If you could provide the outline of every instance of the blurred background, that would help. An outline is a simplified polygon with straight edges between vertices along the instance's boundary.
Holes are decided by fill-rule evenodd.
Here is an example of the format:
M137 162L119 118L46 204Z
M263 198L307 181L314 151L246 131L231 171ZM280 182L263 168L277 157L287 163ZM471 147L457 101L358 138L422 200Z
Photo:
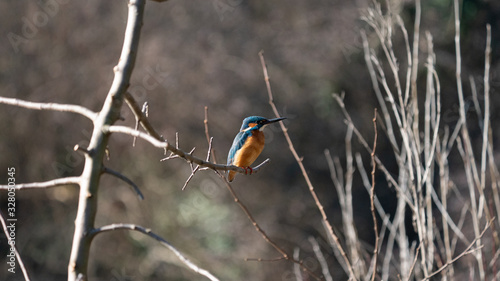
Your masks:
M364 60L360 31L365 30L376 48L372 32L360 18L372 2L367 0L348 1L332 0L313 1L171 0L165 3L147 2L138 57L129 89L139 103L149 102L149 119L159 132L173 144L177 131L181 149L188 151L196 147L195 155L204 159L208 147L204 131L204 107L208 106L210 131L217 161L224 162L233 139L246 115L273 117L257 52L264 50L276 104L280 113L288 118L285 123L331 221L337 230L341 229L338 198L332 183L324 152L326 148L344 164L346 125L332 94L345 92L346 105L358 128L371 143L373 134L372 119L376 101ZM126 175L141 187L145 200L141 202L125 183L106 175L102 176L97 226L120 222L139 224L162 236L198 264L223 280L295 280L292 264L284 261L260 262L245 259L274 259L280 256L257 232L217 177L210 171L199 172L184 191L180 190L191 171L189 165L178 159L160 162L164 152L140 140L132 148L132 138L116 134L110 141L110 158L105 165ZM0 7L0 95L32 101L78 104L99 111L113 79L113 68L119 58L128 7L123 0L101 1L41 0L37 1L1 1ZM321 272L308 240L311 236L318 239L335 280L343 280L345 276L325 238L321 218L298 167L278 126L266 128L266 147L257 162L271 157L272 162L257 174L250 176L237 175L233 188L267 234L291 254L296 246L301 248L301 257L314 272ZM75 114L29 110L0 104L0 182L6 185L7 167L15 167L17 183L49 180L62 176L76 176L82 172L83 157L72 149L74 145L88 143L92 128L90 121ZM16 243L33 280L66 280L78 195L77 187L58 187L53 189L17 191L16 196ZM89 274L91 280L206 280L180 264L174 255L155 241L141 234L118 231L99 235L92 244ZM481 92L484 69L485 24L492 24L492 59L491 78L492 120L494 142L498 148L499 97L500 5L498 1L463 0L461 4L463 77L472 77ZM458 99L456 95L454 43L453 1L423 1L421 30L433 34L442 91L444 124L452 126L458 121ZM369 198L359 179L354 180L355 225L368 250L374 241ZM415 11L413 1L390 1L394 13L401 15L411 36ZM4 261L8 247L6 237L0 234L0 280L23 280L21 273L10 274ZM376 191L390 214L395 193L381 181ZM397 55L405 61L404 42L399 31L393 38ZM124 105L120 124L134 126L134 117ZM354 140L354 151L360 151L369 169L369 154ZM0 191L0 210L6 211L7 194ZM377 149L380 156L391 147L382 141ZM467 117L474 121L477 117L472 108ZM480 137L482 131L472 129L472 137ZM470 84L465 84L465 95L470 96Z

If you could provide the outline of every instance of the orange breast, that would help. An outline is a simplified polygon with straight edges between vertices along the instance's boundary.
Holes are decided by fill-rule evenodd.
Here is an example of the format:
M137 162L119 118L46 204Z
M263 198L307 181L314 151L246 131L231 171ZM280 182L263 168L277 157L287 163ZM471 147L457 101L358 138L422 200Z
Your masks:
M262 151L264 147L265 141L264 133L258 130L252 131L252 136L249 137L241 149L236 152L233 165L241 167L247 167L251 165L255 161Z

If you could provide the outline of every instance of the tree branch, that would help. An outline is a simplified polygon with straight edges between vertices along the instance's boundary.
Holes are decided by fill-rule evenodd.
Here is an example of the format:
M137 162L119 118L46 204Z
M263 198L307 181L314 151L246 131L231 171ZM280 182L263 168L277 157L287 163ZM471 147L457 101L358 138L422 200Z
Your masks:
M319 244L315 238L311 236L308 239L312 247L317 259L320 264L322 271L323 276L324 276L326 281L333 281L333 279L330 272L328 268L328 264L320 248Z
M77 215L75 221L75 228L71 253L68 268L68 281L87 280L87 271L92 239L88 234L94 227L98 203L98 189L103 167L102 163L105 156L107 147L109 140L109 135L104 132L104 127L114 124L119 119L125 93L129 85L138 50L141 28L143 23L143 19L145 0L128 0L128 15L123 44L119 60L117 64L113 69L114 73L114 77L113 81L101 110L94 121L94 127L89 145L88 150L94 152L90 155L85 155L85 165L81 177L79 198Z
M103 172L109 174L118 178L130 185L132 188L137 194L140 200L144 200L144 197L139 188L134 182L125 176L118 172L111 169L107 167L103 167Z
M158 140L164 141L164 138L158 133L156 131L153 127L149 121L149 120L141 108L137 103L133 97L129 92L125 92L124 97L125 97L125 101L133 113L136 118L137 122L139 122L146 132Z
M68 177L64 178L58 178L56 179L43 182L37 182L29 183L17 184L14 186L16 190L27 189L32 189L47 188L59 186L70 185L79 185L80 177ZM5 185L0 185L0 190L7 190L13 186Z
M77 105L64 104L52 103L44 103L32 102L18 99L14 98L0 97L0 103L2 104L13 105L19 107L30 109L39 110L46 110L64 112L69 112L79 114L86 117L92 121L94 121L97 116L97 113L90 110L84 107Z
M149 229L137 225L131 224L113 224L94 229L88 235L93 237L98 234L110 231L121 230L127 230L136 231L144 234L156 240L161 244L173 252L180 260L184 264L193 271L199 274L204 276L213 281L217 281L220 280L206 270L199 267L186 257L177 249L171 244L163 238L153 232Z
M199 158L194 156L190 153L188 153L175 147L166 141L161 141L148 134L138 131L128 127L124 126L112 125L114 126L106 126L102 128L105 133L121 133L129 135L135 137L141 138L156 147L165 149L182 158L189 162L191 162L203 167L206 167L214 170L225 171L235 171L244 174L248 172L243 168L232 165L228 165L216 164L210 162ZM252 169L252 175L258 172L262 167L270 162L270 159L268 158L258 165Z
M373 252L373 274L370 281L374 281L376 276L377 271L377 267L379 246L379 234L377 218L375 210L375 205L374 201L375 193L375 180L376 164L375 155L377 144L378 133L377 128L377 110L375 107L374 114L373 122L374 130L374 136L373 147L371 155L372 169L371 173L371 177L370 202L370 208L374 225L375 241L375 246Z
M182 188L183 191L187 186L188 184L194 176L197 171L199 171L201 166L199 165L197 165L194 169L192 163L190 163L191 165L192 172L186 181ZM208 139L209 145L207 152L207 156L205 161L209 162L211 155L213 138ZM207 169L206 167L205 169Z

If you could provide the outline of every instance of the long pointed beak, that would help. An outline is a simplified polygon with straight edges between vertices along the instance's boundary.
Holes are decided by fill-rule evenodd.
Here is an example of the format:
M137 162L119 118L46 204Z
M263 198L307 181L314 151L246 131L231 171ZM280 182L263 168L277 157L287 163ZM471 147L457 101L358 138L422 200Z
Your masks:
M268 124L280 121L288 118L284 117L279 117L281 118L267 119L266 125L267 124Z

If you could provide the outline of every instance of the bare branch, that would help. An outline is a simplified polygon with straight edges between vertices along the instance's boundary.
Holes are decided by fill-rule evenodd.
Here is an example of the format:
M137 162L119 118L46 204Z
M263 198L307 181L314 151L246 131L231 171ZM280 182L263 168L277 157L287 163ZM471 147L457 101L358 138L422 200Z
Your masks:
M46 110L64 112L69 112L79 114L86 117L92 121L94 121L98 114L84 107L77 105L64 104L52 103L44 103L32 102L18 99L14 98L0 97L0 103L5 104L12 105L24 108L38 110Z
M207 140L207 141L210 145L210 135L208 127L208 106L205 106L205 117L204 122L205 132ZM212 154L212 158L214 163L217 164L217 161L215 153L215 149L212 147L213 148L209 149L211 154ZM208 158L207 161L209 160Z
M333 281L333 279L330 273L328 268L328 264L323 254L317 241L314 237L310 236L309 239L310 244L311 242L312 247L318 261L319 261L322 271L323 276L324 276L326 281Z
M485 186L486 170L487 151L488 141L488 135L490 120L490 94L489 92L490 88L489 77L490 73L491 55L491 26L487 23L486 32L487 30L486 43L485 56L484 79L484 110L483 133L483 139L481 157L481 172L480 189L484 190Z
M142 107L142 109L141 111L147 119L149 112L149 107L148 102L145 102ZM140 123L139 119L136 115L136 119L135 130L138 130L138 127ZM136 138L133 139L133 145L131 146L135 147L136 142ZM125 93L128 94L128 93L129 92Z
M144 197L139 188L134 182L125 176L118 172L111 169L107 167L103 167L103 172L109 174L118 178L130 185L132 188L137 194L140 200L144 200Z
M410 280L409 278L411 277L415 268L417 262L421 247L422 247L423 243L420 243L415 252L414 260L413 261L409 271L407 275L408 279L409 280Z
M156 240L161 244L173 252L180 260L184 264L190 269L195 272L199 274L204 276L213 281L218 281L219 279L206 270L196 265L181 252L177 249L171 244L163 238L150 230L141 226L132 224L114 224L105 226L92 230L89 234L90 236L94 236L98 234L110 231L121 230L127 230L136 231L144 234Z
M91 157L86 157L84 169L81 176L80 193L71 253L68 268L68 281L74 281L80 279L87 280L87 271L92 239L86 234L95 226L95 218L97 214L98 198L97 194L102 170L102 164L108 144L109 138L103 131L104 127L111 125L117 121L120 117L120 111L123 104L124 96L129 86L131 77L134 67L139 45L141 30L143 23L145 0L128 0L128 12L127 21L121 53L117 65L113 68L114 74L114 78L100 112L94 121L94 129L89 143L88 150L94 153Z
M68 185L79 185L80 179L80 177L68 177L64 178L58 178L56 179L43 182L35 182L31 183L17 184L14 187L17 189L15 190L28 189L51 188L52 187ZM0 190L7 190L13 186L5 185L0 185Z
M135 116L138 123L143 127L146 132L155 138L159 140L164 140L162 136L158 133L156 131L150 123L145 113L137 103L133 97L129 92L125 92L124 97L125 97L125 101Z
M297 281L302 281L305 279L303 279L299 264L295 263L294 266L294 273ZM295 247L293 254L293 258L296 260L299 260L300 258L300 249L299 247Z
M112 125L114 126L106 126L103 128L104 132L109 133L121 133L141 138L147 141L154 146L159 148L163 148L184 159L189 162L195 163L195 164L215 170L228 171L235 171L244 174L248 172L243 168L232 165L215 164L204 160L194 156L190 153L185 152L173 146L166 141L160 141L153 137L147 134L133 129L125 126ZM270 162L269 158L264 161L252 169L252 174L259 172L262 167Z
M378 253L379 241L379 235L378 224L375 209L374 196L375 198L375 180L376 164L375 155L377 144L378 133L377 128L377 110L375 107L374 114L373 122L374 130L374 136L373 147L371 155L372 166L371 177L370 202L370 208L373 222L374 226L373 225L375 236L375 246L373 252L373 274L370 281L374 281L376 276L377 270Z
M194 176L197 171L202 170L200 165L197 165L193 170L192 165L192 163L189 164L191 164L192 172L186 181L182 188L183 191L187 186L188 184ZM209 146L207 152L207 156L205 161L209 162L211 155L213 138L209 138L208 143L209 141Z

